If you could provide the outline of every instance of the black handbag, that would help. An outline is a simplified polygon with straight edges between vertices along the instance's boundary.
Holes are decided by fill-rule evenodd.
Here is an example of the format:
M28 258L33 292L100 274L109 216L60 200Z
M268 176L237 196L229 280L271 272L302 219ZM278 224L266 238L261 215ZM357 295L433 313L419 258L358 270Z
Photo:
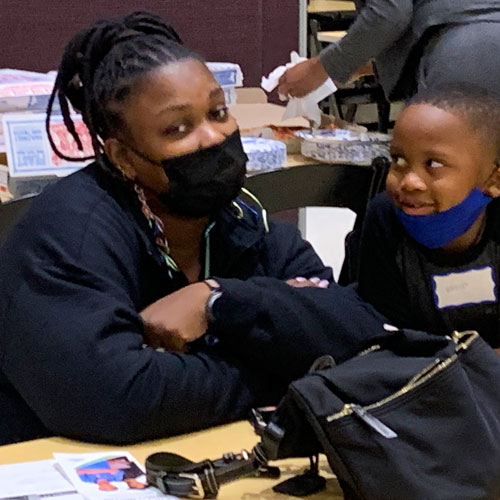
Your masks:
M287 394L272 417L267 436L264 430L263 444L270 459L310 455L317 451L323 451L348 500L463 500L500 498L500 357L474 332L454 333L452 337L436 336L421 332L405 330L396 332L353 358L339 365L323 366L291 384ZM273 427L281 429L282 437L277 439L278 433Z
M384 337L356 356L338 365L328 355L319 359L308 374L291 384L286 395L267 421L254 411L254 425L262 440L251 452L235 455L229 454L218 460L189 464L184 474L179 475L178 457L168 454L155 454L147 460L148 481L166 492L181 494L175 481L183 479L186 492L201 491L201 497L215 498L220 484L244 475L269 472L266 468L267 461L291 457L310 457L324 453L343 490L346 500L496 500L500 497L500 357L474 332L454 333L452 338L403 329ZM300 494L321 488L316 460L311 459L311 471L279 485L277 491Z

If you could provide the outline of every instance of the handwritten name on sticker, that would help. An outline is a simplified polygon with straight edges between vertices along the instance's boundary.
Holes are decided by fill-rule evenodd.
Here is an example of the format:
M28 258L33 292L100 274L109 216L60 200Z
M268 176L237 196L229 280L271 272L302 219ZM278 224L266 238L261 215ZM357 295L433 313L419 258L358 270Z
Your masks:
M450 273L442 275L434 275L432 278L434 289L436 306L440 309L476 304L497 302L497 287L493 270L491 266L485 267L459 272Z

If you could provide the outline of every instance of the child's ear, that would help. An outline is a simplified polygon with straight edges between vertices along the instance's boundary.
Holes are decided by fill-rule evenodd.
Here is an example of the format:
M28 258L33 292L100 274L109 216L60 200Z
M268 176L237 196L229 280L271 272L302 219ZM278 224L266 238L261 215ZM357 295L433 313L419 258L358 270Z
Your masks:
M494 198L500 197L500 160L495 160L495 168L494 170L488 179L485 186L484 193Z

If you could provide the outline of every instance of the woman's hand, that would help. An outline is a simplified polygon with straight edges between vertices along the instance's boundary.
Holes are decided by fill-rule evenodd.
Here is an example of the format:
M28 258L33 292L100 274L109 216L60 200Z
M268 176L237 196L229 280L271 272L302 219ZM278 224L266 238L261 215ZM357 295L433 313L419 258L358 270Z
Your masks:
M309 279L302 277L295 277L297 278L287 280L286 283L291 286L296 288L311 287L328 288L329 284L329 281L324 279L322 280L318 277L309 278Z
M278 93L285 96L298 97L303 97L315 90L319 87L327 80L328 76L318 57L315 57L299 63L286 71L279 80Z
M211 291L205 281L189 285L160 299L144 309L141 313L144 324L144 334L146 343L152 347L162 347L170 351L186 352L189 343L201 337L207 330L207 320L205 312L206 304Z

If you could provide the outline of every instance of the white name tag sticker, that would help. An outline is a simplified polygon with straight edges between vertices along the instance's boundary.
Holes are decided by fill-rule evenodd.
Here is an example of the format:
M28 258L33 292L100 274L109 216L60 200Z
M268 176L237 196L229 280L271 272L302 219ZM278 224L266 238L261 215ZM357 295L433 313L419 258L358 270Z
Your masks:
M492 267L488 266L486 267L442 275L434 275L432 278L433 282L436 306L440 309L476 304L497 302L497 288Z

